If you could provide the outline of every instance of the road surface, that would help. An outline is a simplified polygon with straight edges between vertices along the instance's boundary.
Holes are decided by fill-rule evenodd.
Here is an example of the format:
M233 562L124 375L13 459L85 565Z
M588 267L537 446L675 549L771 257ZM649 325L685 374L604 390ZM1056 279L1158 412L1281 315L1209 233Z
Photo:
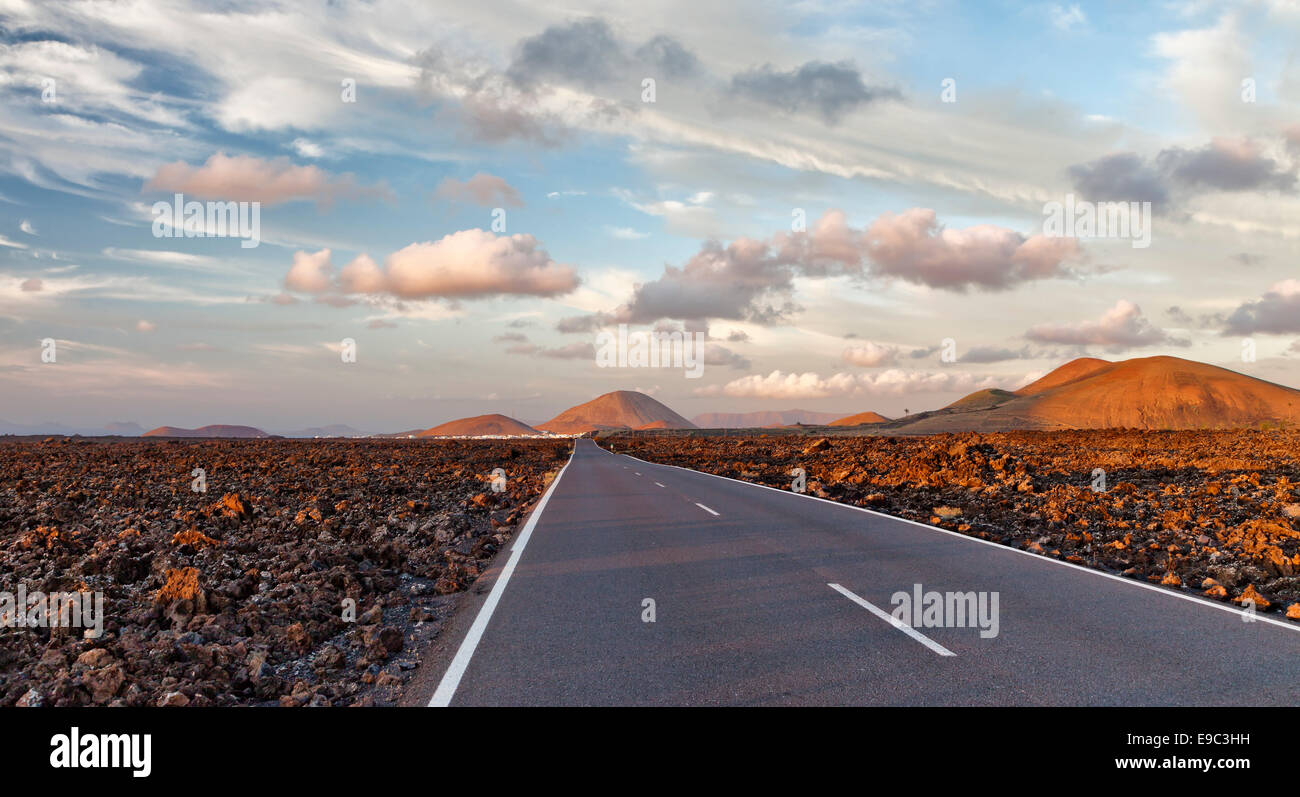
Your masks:
M493 564L490 592L460 628L429 705L1294 705L1300 702L1300 632L1271 617L1248 622L1240 611L1146 584L1075 567L924 525L812 498L605 452L589 439L580 439L571 459L513 544ZM892 620L895 593L998 593L997 636L983 635L978 627L929 626Z

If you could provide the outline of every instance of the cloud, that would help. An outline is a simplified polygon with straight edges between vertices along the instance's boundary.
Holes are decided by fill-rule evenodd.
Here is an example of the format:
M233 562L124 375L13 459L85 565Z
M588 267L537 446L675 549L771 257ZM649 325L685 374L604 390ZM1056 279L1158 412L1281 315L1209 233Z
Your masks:
M470 203L485 207L521 207L525 204L517 190L503 178L483 172L478 172L464 182L448 177L441 181L435 190L435 196L457 202Z
M874 367L895 364L898 354L897 348L868 341L863 344L849 347L842 352L842 359L848 363L864 367Z
M23 292L38 292L42 290L44 282L39 278L28 278L21 283L20 288Z
M970 363L983 364L1022 359L1031 359L1032 355L1026 346L1017 351L1004 347L982 346L976 346L964 352L958 359L963 363Z
M1065 263L1079 256L1078 242L1071 238L1027 237L1012 230L991 225L979 225L962 230L948 229L939 224L934 210L915 208L898 215L884 213L866 230L867 248L875 266L874 273L936 288L964 291L973 286L986 290L1004 290L1028 281L1072 276Z
M701 71L701 66L697 57L674 38L666 35L656 35L635 51L635 58L642 63L653 66L658 74L671 78L684 78L693 76Z
M325 153L324 149L320 145L300 136L292 141L291 145L296 153L301 157L314 159L323 157Z
M388 292L403 298L451 297L456 298L474 298L495 295L523 295L550 297L569 293L578 286L579 280L573 267L555 263L534 237L524 234L499 237L488 231L470 229L448 235L438 241L412 244L388 256L385 262L384 283Z
M659 34L633 49L618 38L604 19L590 17L548 27L542 33L520 40L516 46L516 54L505 73L517 85L531 89L543 84L579 86L590 89L607 83L624 82L640 90L640 81L627 81L631 77L689 78L701 71L697 57L673 37Z
M1052 26L1058 30L1067 31L1086 25L1087 21L1086 15L1076 3L1066 7L1055 3L1049 10L1049 15Z
M320 293L331 289L333 283L330 260L331 250L323 249L313 254L302 251L294 252L291 267L285 278L285 286L292 290L305 293Z
M604 230L613 237L624 240L638 240L648 238L650 233L641 232L628 227L621 227L606 225Z
M1099 345L1115 350L1159 344L1188 345L1186 341L1174 340L1164 331L1154 326L1144 317L1138 305L1126 300L1120 300L1098 320L1075 323L1045 324L1033 327L1026 334L1027 339L1037 342L1084 346Z
M932 372L891 369L876 373L837 373L825 378L814 372L790 373L775 370L766 375L749 375L721 385L695 389L694 394L704 396L726 396L740 398L811 399L838 396L869 396L900 395L925 392L968 392L1011 384L1014 378L977 377L964 372Z
M1287 151L1293 155L1300 155L1300 123L1286 126L1283 131L1283 137Z
M897 90L867 85L855 65L846 61L835 63L811 61L791 71L779 71L769 64L737 74L731 79L731 89L738 96L790 113L814 113L829 125L838 124L846 115L858 108L883 99L899 99Z
M1251 44L1239 29L1235 13L1224 13L1214 27L1156 34L1151 41L1154 54L1169 60L1169 67L1162 81L1164 87L1176 94L1204 126L1213 130L1240 128L1242 79L1255 73L1251 65Z
M726 245L710 239L681 267L668 265L658 279L636 285L628 301L613 311L563 319L557 327L562 332L584 332L609 323L651 323L664 318L691 320L726 319L768 325L784 322L802 309L793 301L794 278L885 277L961 292L972 286L990 290L1004 289L1032 280L1072 275L1064 263L1079 254L1077 241L1067 238L1027 237L1011 230L987 224L962 230L943 229L932 209L915 208L898 215L884 213L863 232L850 226L843 211L832 209L823 214L806 232L780 232L767 239L740 237Z
M571 316L560 319L556 324L555 329L562 333L571 334L591 332L608 323L613 322L613 318L607 314L597 313L583 316Z
M636 48L618 38L605 20L593 17L551 26L516 43L511 62L503 72L486 62L433 47L420 53L415 60L421 71L420 82L427 90L454 103L440 113L462 123L475 141L501 142L520 138L552 148L572 139L575 126L587 125L601 127L639 110L642 78L661 77L683 80L699 73L699 59L669 35L655 35ZM601 97L593 93L599 88L605 92Z
M334 278L328 248L314 253L296 252L285 283L288 288L306 293L384 294L403 299L424 299L433 298L468 299L510 295L519 296L553 297L569 293L579 285L579 278L571 266L556 263L531 235L498 236L490 232L475 228L450 234L437 241L411 244L389 255L381 267L364 253L353 259Z
M188 269L210 270L221 269L223 265L218 259L204 255L166 250L123 249L114 247L107 247L100 251L102 255L111 259L180 267Z
M1259 299L1243 303L1228 316L1223 335L1248 335L1256 333L1277 334L1290 334L1300 332L1300 279L1286 279L1275 284Z
M721 345L714 343L707 343L704 348L703 359L703 365L729 367L742 370L750 368L752 364L747 358Z
M1174 147L1161 151L1157 157L1157 166L1176 181L1188 186L1225 191L1241 191L1268 189L1287 191L1294 187L1297 179L1295 169L1282 169L1277 161L1263 155L1260 146L1247 138L1213 138L1207 146L1193 150Z
M267 205L296 200L313 200L325 203L341 198L372 198L388 196L388 189L381 187L359 187L350 175L335 178L316 166L297 166L282 158L267 160L247 155L228 156L218 151L198 168L181 161L162 165L144 186L145 190L178 192L202 199L217 199L231 201L257 201Z
M517 46L517 53L507 70L507 74L517 85L532 86L540 82L552 82L590 86L597 85L624 71L628 65L628 59L608 24L600 18L589 18L562 25L550 26L538 35L521 40Z
M1076 190L1089 199L1096 201L1108 201L1151 202L1154 210L1162 212L1169 200L1169 192L1161 175L1134 153L1114 153L1090 162L1071 166L1068 170Z
M503 333L503 334L492 337L492 342L496 343L507 342L525 342L528 340L527 336L521 333Z
M549 348L533 344L523 343L510 346L505 350L509 354L539 356L557 359L595 359L595 349L592 343L584 342L578 342L559 347Z
M20 223L19 226L20 231L32 236L38 235L37 231L30 221L24 218Z
M143 333L150 333L156 330L156 325L149 321L140 319L135 326L136 331Z
M1199 192L1292 191L1297 181L1296 168L1285 168L1277 161L1266 156L1261 145L1248 139L1216 137L1203 147L1194 149L1172 147L1161 150L1150 163L1134 153L1117 153L1069 167L1075 189L1092 201L1151 201L1154 212L1163 213Z

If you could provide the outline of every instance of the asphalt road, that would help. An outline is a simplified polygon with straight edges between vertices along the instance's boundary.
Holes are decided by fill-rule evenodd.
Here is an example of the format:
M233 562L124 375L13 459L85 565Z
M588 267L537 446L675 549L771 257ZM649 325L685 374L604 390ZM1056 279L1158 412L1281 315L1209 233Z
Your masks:
M491 591L455 640L456 652L429 705L1294 705L1300 702L1300 632L1271 617L1247 623L1242 612L1135 581L1078 568L938 529L825 501L609 453L585 438L515 544L494 563ZM997 636L982 636L979 627L929 626L890 621L895 592L914 593L917 583L924 592L998 594ZM646 598L654 601L654 622L647 622Z

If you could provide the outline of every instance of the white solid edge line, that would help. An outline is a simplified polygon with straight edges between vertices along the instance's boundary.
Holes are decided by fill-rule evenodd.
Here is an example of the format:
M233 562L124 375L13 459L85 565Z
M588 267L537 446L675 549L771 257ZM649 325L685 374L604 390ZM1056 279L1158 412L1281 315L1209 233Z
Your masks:
M576 441L569 460L556 476L537 505L531 513L525 526L513 545L507 562L494 584L490 593L475 619L427 706L432 707L445 707L449 705L472 658L479 642L532 533L548 501L576 453Z
M696 502L695 505L698 507L715 516L719 516L719 513L706 506L701 503Z
M670 464L649 462L627 454L621 455L652 465L673 468L749 486L773 491L781 494L815 501L823 505L852 510L912 525L1004 551L1023 555L1035 561L1066 567L1085 573L1109 579L1124 584L1240 616L1245 612L1241 609L1213 602L1191 595L1183 594L1154 585L1078 565L1074 563L1038 555L1013 547L916 521L861 507L745 481ZM1250 622L1263 622L1295 632L1300 632L1300 625L1256 614Z
M930 639L913 628L892 615L883 611L876 606L836 583L827 583L828 586L874 614L923 644L941 656L956 656L956 654L940 644Z

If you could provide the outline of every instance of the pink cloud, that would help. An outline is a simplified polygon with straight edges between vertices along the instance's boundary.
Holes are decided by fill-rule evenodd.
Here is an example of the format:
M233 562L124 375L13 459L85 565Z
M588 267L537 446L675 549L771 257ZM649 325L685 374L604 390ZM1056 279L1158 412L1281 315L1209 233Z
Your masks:
M939 224L934 209L914 208L900 214L884 213L866 229L868 252L875 266L875 273L935 288L962 290L972 287L994 290L1007 289L1025 281L1071 275L1064 263L1079 254L1077 241L1068 238L1026 237L1012 230L992 225L979 225L963 229L948 229Z
M467 299L506 295L550 297L569 293L579 285L579 278L571 266L556 263L531 235L499 236L480 229L470 229L448 235L436 241L411 244L387 256L382 267L364 253L346 264L335 279L330 261L330 250L324 249L314 254L297 251L285 280L286 287L303 293L385 294L404 299L450 298Z
M525 205L518 191L503 178L480 171L464 182L449 177L444 179L435 190L435 196L453 201L473 203L485 207L504 206L519 207Z
M145 190L178 192L200 198L234 201L256 201L267 204L298 200L311 200L327 202L340 198L373 198L389 195L386 187L359 187L349 174L336 178L315 166L296 166L284 157L268 160L246 155L228 156L220 151L211 156L203 166L197 168L181 161L163 165L145 186Z
M1142 314L1140 307L1131 301L1120 300L1098 320L1073 323L1047 324L1035 326L1026 333L1026 337L1036 342L1075 345L1099 345L1117 349L1167 343L1175 345L1186 345L1186 341L1174 340L1164 331L1154 326Z
M289 289L305 293L320 293L330 290L333 286L330 261L331 251L327 248L313 254L302 251L294 252L292 265L285 279L285 286Z

